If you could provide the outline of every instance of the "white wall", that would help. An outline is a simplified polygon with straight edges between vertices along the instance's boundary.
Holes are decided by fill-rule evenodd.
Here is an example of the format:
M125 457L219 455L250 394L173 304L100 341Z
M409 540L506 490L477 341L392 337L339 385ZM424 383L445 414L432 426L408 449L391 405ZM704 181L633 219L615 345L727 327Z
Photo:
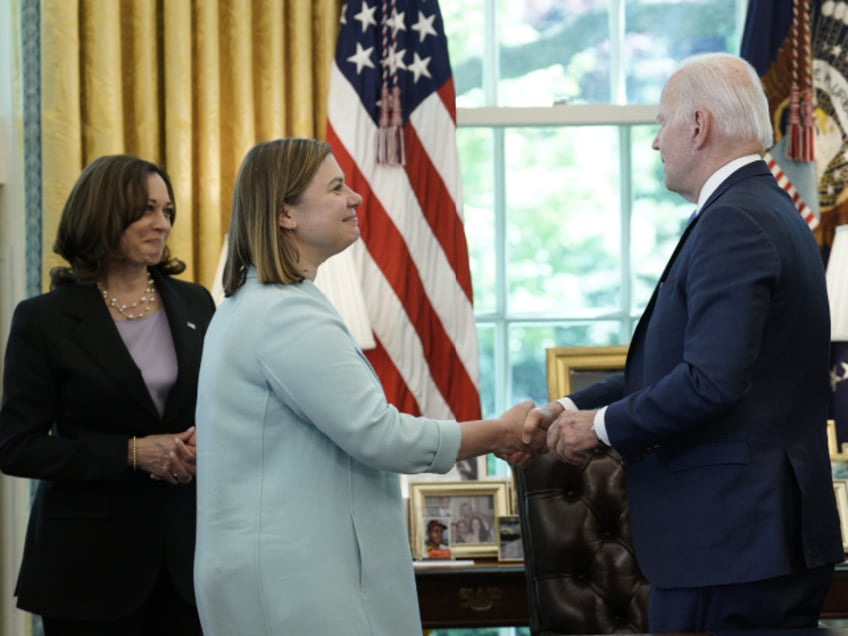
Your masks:
M25 296L25 240L23 164L23 128L21 75L20 68L20 11L19 0L0 0L0 351L4 352L14 305ZM20 559L29 507L29 480L0 476L0 633L4 636L25 636L30 633L30 616L16 609L13 593Z

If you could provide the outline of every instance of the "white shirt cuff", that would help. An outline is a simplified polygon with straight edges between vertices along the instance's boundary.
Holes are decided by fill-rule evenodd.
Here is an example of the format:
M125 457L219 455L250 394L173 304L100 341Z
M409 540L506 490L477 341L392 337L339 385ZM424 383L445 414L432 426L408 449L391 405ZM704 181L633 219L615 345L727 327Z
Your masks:
M560 403L565 410L579 410L576 405L570 397L564 397L557 400L556 401Z
M611 446L605 423L605 413L608 407L604 406L596 411L593 426L593 430L601 442L608 446Z

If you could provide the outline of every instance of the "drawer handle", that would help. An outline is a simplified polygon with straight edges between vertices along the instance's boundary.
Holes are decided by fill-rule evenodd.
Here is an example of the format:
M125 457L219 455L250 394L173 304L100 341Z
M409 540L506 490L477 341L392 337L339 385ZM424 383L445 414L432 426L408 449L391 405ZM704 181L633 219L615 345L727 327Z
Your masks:
M465 587L461 587L459 591L460 605L463 609L469 609L474 612L479 613L486 613L491 611L495 605L499 604L502 597L502 591L496 587L477 588Z

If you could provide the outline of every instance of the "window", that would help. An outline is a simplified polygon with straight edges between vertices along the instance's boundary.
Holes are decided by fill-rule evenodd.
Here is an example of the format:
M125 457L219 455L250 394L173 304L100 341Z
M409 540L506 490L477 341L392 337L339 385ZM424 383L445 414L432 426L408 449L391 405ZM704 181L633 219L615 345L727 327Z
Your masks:
M546 403L545 348L553 346L626 344L692 209L692 205L664 188L662 164L652 147L656 109L663 83L678 62L689 55L709 51L738 52L747 0L455 0L441 3L457 93L458 115L457 139L462 170L464 212L469 248L480 351L481 395L484 416L496 415L523 398ZM493 459L489 471L499 473L504 469Z

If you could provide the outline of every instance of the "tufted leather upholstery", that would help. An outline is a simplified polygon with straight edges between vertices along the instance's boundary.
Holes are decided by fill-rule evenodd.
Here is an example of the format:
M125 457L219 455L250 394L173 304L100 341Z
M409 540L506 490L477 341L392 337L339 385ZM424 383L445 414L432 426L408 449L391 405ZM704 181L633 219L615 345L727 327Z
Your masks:
M526 567L531 631L533 635L631 633L647 632L647 603L649 588L638 567L632 549L622 461L615 451L604 447L595 451L591 459L583 466L575 466L558 461L551 454L540 457L527 469L514 468L514 472Z

